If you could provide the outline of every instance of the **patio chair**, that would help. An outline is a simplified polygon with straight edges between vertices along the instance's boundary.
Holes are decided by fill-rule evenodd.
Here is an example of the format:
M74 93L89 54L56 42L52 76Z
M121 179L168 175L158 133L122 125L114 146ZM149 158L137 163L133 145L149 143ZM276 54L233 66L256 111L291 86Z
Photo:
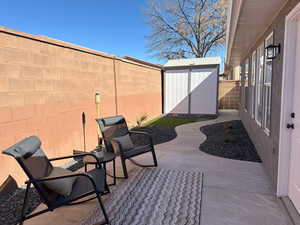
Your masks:
M98 167L85 173L80 172L80 173L69 171L63 175L57 173L54 175L53 171L65 171L63 168L55 167L50 163L53 161L71 158L75 157L74 155L48 159L41 147L41 142L39 138L35 136L31 136L19 142L5 150L1 153L14 157L22 168L29 179L29 180L25 182L26 186L26 190L21 213L20 224L22 224L26 220L36 216L53 210L59 207L66 205L78 204L97 198L104 216L105 220L103 224L109 224L109 220L101 200L101 195L108 190L105 180L105 172L100 163ZM45 204L47 208L29 215L25 215L25 209L28 198L28 192L31 186L33 185L40 197L41 201ZM47 186L50 183L56 182L57 187L63 189L70 184L67 182L73 182L71 189L69 187L69 195L62 195ZM76 157L88 155L98 160L92 153L85 153L84 154L76 155Z
M115 116L113 117L109 117L96 119L97 122L101 131L105 146L107 151L114 152L120 155L124 176L124 178L128 179L128 173L126 165L126 161L127 159L136 165L143 167L157 167L157 160L154 148L152 137L148 133L139 131L129 131L125 118L122 116ZM147 153L149 152L152 153L154 164L152 165L142 165L138 163L131 159L136 156ZM147 136L149 143L145 145L141 146L135 146L132 141L130 136L133 134Z

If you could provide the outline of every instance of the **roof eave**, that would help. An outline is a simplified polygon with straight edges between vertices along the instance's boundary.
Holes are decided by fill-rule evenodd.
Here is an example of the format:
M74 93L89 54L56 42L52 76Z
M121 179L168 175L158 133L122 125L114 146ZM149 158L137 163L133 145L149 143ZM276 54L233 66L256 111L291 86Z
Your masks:
M228 14L227 19L226 38L226 51L225 64L230 65L231 52L233 43L235 38L238 22L241 11L243 0L237 1L234 3L239 3L236 14L233 10L234 5L233 0L229 0Z

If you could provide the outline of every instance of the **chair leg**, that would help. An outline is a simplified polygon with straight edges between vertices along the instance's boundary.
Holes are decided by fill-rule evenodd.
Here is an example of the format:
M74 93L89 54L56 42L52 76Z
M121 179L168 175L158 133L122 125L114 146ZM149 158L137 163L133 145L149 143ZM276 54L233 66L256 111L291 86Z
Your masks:
M158 164L157 161L156 154L154 150L153 148L152 153L154 164L154 165L156 168Z
M99 193L96 193L98 201L100 205L100 207L103 213L105 220L105 224L110 224L109 221L108 217L103 204L101 200L101 195L100 197Z
M116 171L115 158L113 161L113 185L116 185Z
M105 188L108 194L109 192L110 194L110 190L107 182L107 174L106 176L107 172L106 163L104 163L103 166L105 173Z
M28 197L28 193L30 188L30 183L27 183L26 188L25 195L22 208L21 213L20 223L18 224L23 225L25 215L25 211Z
M126 160L121 158L121 162L123 169L123 171L125 179L129 178L128 177L128 174L126 164Z

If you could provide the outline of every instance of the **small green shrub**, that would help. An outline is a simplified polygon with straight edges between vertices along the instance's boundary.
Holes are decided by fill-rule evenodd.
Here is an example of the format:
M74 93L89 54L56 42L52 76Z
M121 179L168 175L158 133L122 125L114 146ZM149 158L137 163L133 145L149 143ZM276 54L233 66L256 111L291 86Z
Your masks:
M149 115L145 114L136 119L136 121L137 127L141 127L143 123L143 122L147 120L148 116Z
M236 141L236 137L233 135L229 133L228 134L224 134L224 142L227 143L231 143Z
M224 125L224 142L227 143L231 143L236 141L236 137L232 134L233 126L231 123L228 123Z

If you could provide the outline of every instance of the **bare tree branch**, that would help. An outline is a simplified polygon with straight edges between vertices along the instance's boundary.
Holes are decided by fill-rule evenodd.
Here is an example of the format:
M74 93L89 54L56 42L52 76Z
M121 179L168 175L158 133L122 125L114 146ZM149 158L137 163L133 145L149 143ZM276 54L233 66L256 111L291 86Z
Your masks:
M227 0L149 0L148 7L145 11L148 20L147 23L151 28L151 34L147 37L149 41L148 50L160 58L198 57L205 57L208 53L213 51L224 44L225 38L226 8Z

